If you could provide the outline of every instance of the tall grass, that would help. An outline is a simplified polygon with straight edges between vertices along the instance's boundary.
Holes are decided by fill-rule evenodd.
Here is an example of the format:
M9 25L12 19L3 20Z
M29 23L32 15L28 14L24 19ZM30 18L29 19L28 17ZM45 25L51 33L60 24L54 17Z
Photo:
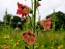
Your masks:
M35 44L34 45L34 49L65 49L65 31L55 31L55 34L52 33L54 32L50 30L46 32L44 32L40 30L38 33L37 39ZM6 27L1 29L0 32L0 49L6 49L4 48L9 49L25 49L25 45L26 45L24 41L22 39L22 35L24 31L25 33L25 31L18 29L13 29L8 26ZM31 46L32 45L28 46L30 49L31 49ZM55 35L55 36L54 37L54 35ZM55 42L54 43L54 41L55 41Z

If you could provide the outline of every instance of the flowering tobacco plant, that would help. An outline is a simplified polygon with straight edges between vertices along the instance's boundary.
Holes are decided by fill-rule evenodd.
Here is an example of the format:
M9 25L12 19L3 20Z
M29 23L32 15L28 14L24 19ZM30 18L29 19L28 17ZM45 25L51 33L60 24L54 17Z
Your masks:
M26 45L30 45L32 43L33 45L36 41L36 35L29 30L27 32L23 33L23 40L28 44Z
M17 6L18 4L17 14L22 15L22 17L27 16L29 14L30 10L31 9L27 6L22 4L21 5L18 1Z
M27 32L23 33L23 39L28 45L33 44L32 46L33 46L32 48L34 49L34 44L36 42L36 38L35 31L36 33L35 29L36 17L36 8L40 6L40 4L36 2L39 2L35 0L34 0L34 4L33 1L32 0L31 1L33 4L32 5L32 9L34 10L31 10L28 6L21 4L18 2L17 5L18 5L17 14L22 15L22 17L26 17L29 16L29 12L31 15L31 12L33 17L32 21L33 25L32 26L32 31L33 31L32 33L29 29ZM25 46L25 49L26 49L27 46ZM33 6L34 5L34 8ZM27 24L26 23L26 25L27 25ZM26 26L26 28L27 28L27 27Z
M44 28L44 31L49 30L51 27L52 18L51 17L45 20L41 20L43 21L41 22Z

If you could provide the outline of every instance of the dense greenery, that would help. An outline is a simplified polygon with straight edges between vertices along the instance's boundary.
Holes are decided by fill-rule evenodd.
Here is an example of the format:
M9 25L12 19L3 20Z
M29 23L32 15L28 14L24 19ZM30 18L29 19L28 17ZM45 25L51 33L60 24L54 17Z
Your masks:
M51 30L45 32L41 30L39 30L38 35L36 41L36 43L34 45L34 49L60 49L58 48L63 49L65 48L65 31L56 31L54 32ZM24 41L22 39L22 35L24 31L25 33L25 31L18 29L14 29L8 26L5 27L0 30L0 49L6 49L4 48L9 49L25 49L25 45L26 45ZM31 49L31 44L30 46L27 47Z

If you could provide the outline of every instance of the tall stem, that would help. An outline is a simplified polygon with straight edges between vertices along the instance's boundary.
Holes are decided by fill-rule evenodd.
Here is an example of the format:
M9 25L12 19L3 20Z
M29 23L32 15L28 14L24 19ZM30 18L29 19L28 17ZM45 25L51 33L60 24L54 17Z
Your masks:
M36 0L34 0L34 9L33 14L34 12L33 19L33 31L35 34L35 28L36 16ZM33 49L34 49L34 43L33 45Z
M34 24L33 28L33 32L35 33L35 28L36 16L36 0L34 0L34 9L33 13L34 11L33 20L33 26Z

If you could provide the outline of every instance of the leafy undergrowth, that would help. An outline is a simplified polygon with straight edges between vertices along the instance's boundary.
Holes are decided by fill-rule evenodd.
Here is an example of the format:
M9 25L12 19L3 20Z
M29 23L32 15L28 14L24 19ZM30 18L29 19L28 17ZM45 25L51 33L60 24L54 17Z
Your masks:
M35 45L34 43L34 48L37 49L65 49L65 31L56 31L54 32L50 30L50 31L45 32L41 31L38 32L38 36L37 37ZM13 29L9 27L4 27L6 28L2 28L0 31L0 49L25 49L26 44L25 43L22 38L22 34L26 31L23 31L19 29ZM32 45L28 46L30 49L31 49L31 46Z

